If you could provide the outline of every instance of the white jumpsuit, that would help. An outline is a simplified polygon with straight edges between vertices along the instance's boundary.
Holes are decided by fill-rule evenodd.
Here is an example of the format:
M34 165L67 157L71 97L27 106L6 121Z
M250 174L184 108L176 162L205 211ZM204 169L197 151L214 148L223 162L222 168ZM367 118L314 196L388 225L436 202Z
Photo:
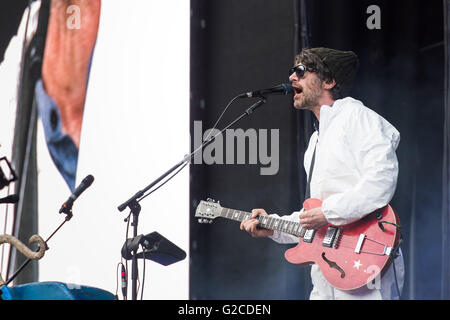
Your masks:
M358 220L367 214L388 204L395 192L398 174L398 162L395 151L399 143L400 134L389 122L357 100L349 97L335 101L332 107L323 104L320 110L319 130L312 134L304 159L304 167L308 175L315 145L316 149L315 161L310 188L312 198L317 198L323 201L322 210L329 223L337 226L347 224ZM339 290L328 284L317 265L313 265L311 269L313 288L309 299L399 299L395 278L401 292L403 286L404 278L404 263L400 250L400 256L395 259L395 277L392 265L381 279L380 283L362 288L355 292ZM274 236L269 237L279 243L293 243L298 242L298 238L275 230ZM300 211L296 211L281 218L298 222Z

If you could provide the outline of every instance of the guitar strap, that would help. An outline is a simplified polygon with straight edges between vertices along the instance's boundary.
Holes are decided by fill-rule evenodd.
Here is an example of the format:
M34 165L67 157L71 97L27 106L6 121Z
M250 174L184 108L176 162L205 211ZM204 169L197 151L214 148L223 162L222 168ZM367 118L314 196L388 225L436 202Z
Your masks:
M312 158L311 162L310 167L307 184L306 187L305 196L305 200L310 198L311 196L310 189L310 185L312 177L313 170L315 161L315 155L318 141L319 137L319 122L313 115L313 124L315 131L317 131L318 132L318 136L316 141ZM331 107L333 105L332 103Z
M313 170L315 161L315 155L317 146L318 138L317 140L314 149L314 150L310 166L310 168L307 182L305 196L305 200L310 198L311 197L310 190L310 185L312 177Z

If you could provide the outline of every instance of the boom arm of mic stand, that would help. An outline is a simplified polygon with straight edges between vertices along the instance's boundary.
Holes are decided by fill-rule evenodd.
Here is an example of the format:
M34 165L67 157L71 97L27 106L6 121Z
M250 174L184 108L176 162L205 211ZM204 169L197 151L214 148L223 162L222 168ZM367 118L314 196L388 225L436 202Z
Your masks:
M242 114L218 133L202 143L199 147L189 154L184 157L183 160L178 163L164 173L145 188L139 191L129 199L120 205L117 209L121 212L129 206L131 210L135 206L135 202L144 195L146 191L147 191L153 187L158 183L185 163L190 161L193 156L200 150L214 141L217 136L221 134L227 129L239 121L243 118L252 114L257 108L261 106L266 102L266 97L260 96L258 101L252 105Z

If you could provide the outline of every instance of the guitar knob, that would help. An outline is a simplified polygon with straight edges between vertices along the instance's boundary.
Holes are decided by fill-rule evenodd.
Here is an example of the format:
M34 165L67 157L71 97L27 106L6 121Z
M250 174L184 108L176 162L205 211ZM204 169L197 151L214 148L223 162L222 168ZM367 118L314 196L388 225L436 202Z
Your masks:
M201 223L199 224L203 223L203 219L199 218L198 221L198 223Z

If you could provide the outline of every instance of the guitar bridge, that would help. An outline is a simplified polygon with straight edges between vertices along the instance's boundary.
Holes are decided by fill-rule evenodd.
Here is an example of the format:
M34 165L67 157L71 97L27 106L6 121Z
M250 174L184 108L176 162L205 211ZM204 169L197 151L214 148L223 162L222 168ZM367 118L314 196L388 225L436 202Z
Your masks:
M324 237L322 244L323 246L336 248L338 244L340 237L342 233L342 229L334 226L329 226Z
M369 254L377 255L381 256L386 255L391 255L393 251L393 248L388 246L387 245L377 241L369 238L364 234L360 234L358 241L354 250L354 252L358 254L362 253ZM363 251L361 250L364 242L365 240L374 242L383 247L383 251L380 253Z

